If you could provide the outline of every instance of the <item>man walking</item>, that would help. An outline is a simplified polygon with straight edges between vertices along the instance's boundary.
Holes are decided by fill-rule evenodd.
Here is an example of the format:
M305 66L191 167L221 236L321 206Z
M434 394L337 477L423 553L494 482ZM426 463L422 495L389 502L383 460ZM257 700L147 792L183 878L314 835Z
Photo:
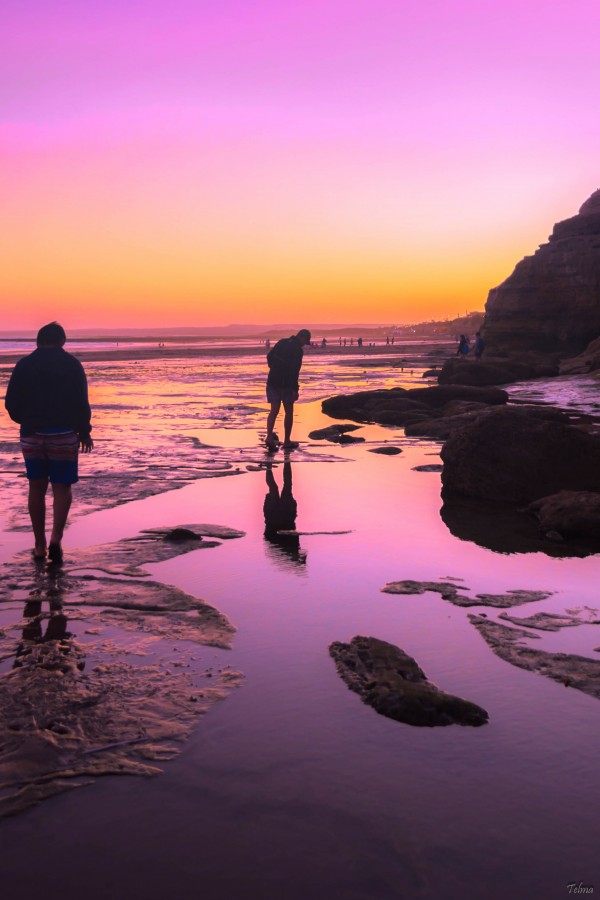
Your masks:
M267 355L269 370L267 381L267 399L271 405L267 420L267 430L265 445L270 452L277 449L277 441L272 431L282 403L284 407L284 436L283 449L293 450L298 447L298 443L291 440L291 434L293 423L293 406L299 395L299 374L303 359L303 347L311 342L311 332L302 328L296 335L279 340Z
M34 558L42 561L48 553L50 561L59 565L62 561L62 538L72 500L71 485L78 481L78 451L89 452L93 449L86 376L80 362L62 348L66 340L64 328L54 321L41 328L37 336L37 349L17 363L12 373L6 393L5 404L9 416L20 425L21 448L24 456L29 488L28 505L35 541ZM46 542L46 492L50 481L53 493L53 523L48 549Z

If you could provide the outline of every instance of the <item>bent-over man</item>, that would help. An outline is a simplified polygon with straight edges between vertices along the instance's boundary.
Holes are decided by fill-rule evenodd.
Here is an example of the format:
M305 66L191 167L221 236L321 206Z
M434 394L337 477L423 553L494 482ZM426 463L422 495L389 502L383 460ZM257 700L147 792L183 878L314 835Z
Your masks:
M78 451L89 452L94 448L91 436L91 413L88 400L87 381L81 362L63 349L66 338L64 328L54 321L41 328L37 336L37 349L17 363L12 373L6 393L5 404L9 416L20 425L21 448L23 453L29 485L28 507L34 535L34 559L43 560L47 552L51 562L60 564L62 560L62 538L72 500L71 485L78 481ZM46 494L49 482L53 492L53 521L48 548L46 541Z
M279 340L267 355L269 370L267 381L267 399L271 405L267 420L267 430L265 445L270 452L276 450L278 445L273 430L282 403L284 408L284 449L292 450L298 447L298 443L291 440L291 434L293 423L293 406L299 395L299 374L303 359L303 347L311 342L311 332L302 328L296 335Z

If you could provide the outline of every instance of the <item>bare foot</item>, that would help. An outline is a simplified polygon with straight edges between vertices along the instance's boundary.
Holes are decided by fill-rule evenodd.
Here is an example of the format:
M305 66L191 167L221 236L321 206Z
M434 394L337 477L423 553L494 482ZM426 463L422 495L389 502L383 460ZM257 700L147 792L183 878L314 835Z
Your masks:
M50 562L58 565L62 564L63 560L63 554L61 544L57 543L51 542L48 549L48 555Z

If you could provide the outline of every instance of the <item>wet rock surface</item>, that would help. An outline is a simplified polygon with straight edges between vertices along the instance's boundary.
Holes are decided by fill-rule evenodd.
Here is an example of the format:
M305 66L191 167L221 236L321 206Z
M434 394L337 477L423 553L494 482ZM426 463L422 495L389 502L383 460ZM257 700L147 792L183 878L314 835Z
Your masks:
M242 675L226 665L214 666L219 651L230 647L234 629L226 617L209 604L178 589L146 578L144 563L177 556L201 545L200 532L219 531L230 538L243 534L220 526L189 526L192 536L173 543L164 539L174 529L156 529L154 533L69 554L63 568L35 563L24 553L0 571L0 816L12 815L56 793L89 784L96 776L110 774L154 775L160 772L160 763L176 755L200 716L242 682Z
M350 643L335 642L330 645L329 650L341 678L351 690L359 694L364 702L382 715L410 725L431 727L455 724L477 726L485 724L488 720L487 712L475 704L444 692L429 682L415 660L398 647L373 637L355 636Z
M524 640L540 637L523 629L509 627L484 617L471 614L468 620L473 624L496 655L507 662L518 667L544 676L558 682L581 691L593 697L600 698L600 661L592 660L578 655L562 653L553 653L529 647L524 644Z
M327 440L333 442L339 442L339 439L346 434L361 429L358 425L347 424L345 425L333 425L311 431L308 436L312 440Z
M427 592L439 593L446 600L459 607L485 606L499 608L507 608L545 599L550 596L553 592L515 589L502 594L489 594L481 593L472 598L458 592L470 590L465 585L457 585L450 581L430 582L422 582L409 580L386 583L381 592L393 594L418 595Z
M584 624L600 624L600 620L597 609L588 607L567 610L563 613L537 613L527 617L518 617L503 613L498 616L501 620L510 622L518 627L551 632L559 632L562 628L575 627Z
M564 359L560 361L560 375L583 374L600 371L600 336L590 343L582 353L575 357Z
M370 448L368 452L390 456L402 454L402 449L394 446L380 446L382 447Z
M508 397L506 392L494 387L487 388L456 385L439 385L430 387L409 389L397 388L386 390L365 391L331 397L322 402L322 411L333 418L347 418L360 422L374 422L379 424L401 426L425 420L443 418L446 413L446 407L456 401L467 401L485 406L506 404Z

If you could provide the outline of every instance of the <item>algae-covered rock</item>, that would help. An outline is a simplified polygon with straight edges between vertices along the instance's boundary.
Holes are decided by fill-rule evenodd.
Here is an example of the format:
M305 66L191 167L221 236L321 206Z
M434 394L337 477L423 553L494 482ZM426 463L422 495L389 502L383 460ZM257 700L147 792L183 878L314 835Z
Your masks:
M329 651L336 664L337 671L350 689L359 694L365 703L384 716L415 726L445 726L453 724L480 726L488 721L488 713L477 705L441 691L429 681L414 659L398 647L373 637L355 636L350 643L334 642L329 646Z
M522 629L509 627L493 621L484 616L469 615L469 619L496 655L513 665L536 673L600 699L600 661L592 660L575 654L553 653L528 647L523 643L524 639L539 637Z

